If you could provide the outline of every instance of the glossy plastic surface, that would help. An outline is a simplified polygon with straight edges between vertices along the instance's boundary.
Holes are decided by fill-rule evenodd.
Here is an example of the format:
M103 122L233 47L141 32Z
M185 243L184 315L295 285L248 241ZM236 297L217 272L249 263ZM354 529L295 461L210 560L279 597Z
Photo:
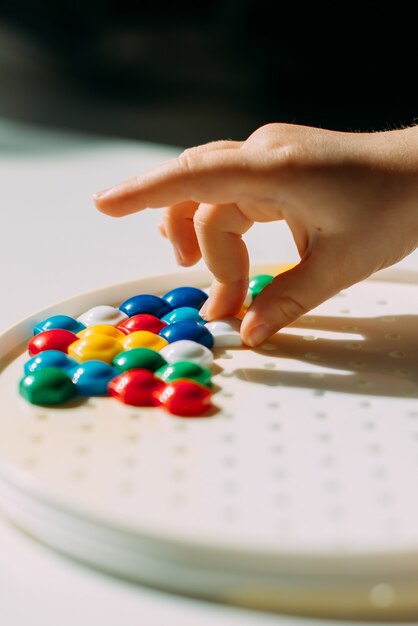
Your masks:
M165 347L169 343L166 339L159 335L152 332L146 331L136 331L125 336L121 343L122 343L124 350L129 350L134 348L145 347L153 350L158 351Z
M201 324L205 324L205 320L200 316L197 308L188 306L184 307L180 307L175 309L171 312L166 315L162 318L167 324L171 324L175 322L181 321L185 321L189 320L197 322Z
M105 324L96 324L88 327L77 334L78 338L83 338L94 335L104 335L122 341L124 337L124 333L119 330L115 327L111 325Z
M132 369L145 369L154 372L167 364L160 352L144 347L138 347L122 352L117 355L113 361L113 365L120 373Z
M240 334L241 320L235 317L231 317L213 321L206 324L206 328L210 331L214 339L214 346L218 348L219 347L227 348L232 347L241 347L243 344Z
M267 274L261 274L256 276L255 276L250 280L249 284L249 288L251 292L253 301L265 287L273 281L274 276Z
M200 365L208 368L212 365L214 358L212 351L203 345L191 340L186 339L182 340L179 340L169 344L160 351L160 353L168 363L174 363L178 361L191 361Z
M154 374L166 383L181 379L186 379L193 380L207 387L212 387L212 374L210 370L195 363L188 361L179 361L172 364L167 364L158 369Z
M172 309L176 309L182 307L191 307L196 309L200 309L208 297L208 294L204 291L195 287L187 286L178 287L171 290L164 294L163 299L170 304Z
M93 360L99 360L110 364L118 353L124 350L123 349L122 343L112 337L100 334L94 334L78 340L69 346L68 353L72 358L79 362L83 362Z
M48 368L39 369L29 375L24 377L20 382L19 389L20 393L26 400L32 404L49 406L60 405L68 401L76 395L76 389L68 373L56 367L46 367Z
M201 385L196 382L187 380L177 380L167 385L167 386L160 396L160 401L166 410L175 415L187 417L193 417L201 415L207 412L211 407L211 392L205 386Z
M81 363L73 373L72 380L76 387L77 396L104 396L108 395L108 383L120 373L109 364L98 360L92 360Z
M34 333L35 335L45 331L55 329L59 329L68 330L76 334L85 328L83 324L72 317L67 315L54 315L44 320L38 324L34 328Z
M56 350L64 352L67 352L70 345L77 341L78 337L73 333L67 330L57 329L53 329L42 332L34 336L28 344L28 350L30 355L32 356L47 350Z
M159 319L171 311L173 307L160 297L152 294L138 294L127 299L119 306L120 310L130 317L140 314L148 314L153 315Z
M165 387L165 383L154 376L152 372L142 369L134 369L125 372L113 379L109 384L108 388L111 395L122 403L134 406L141 406L145 407L152 406L158 406L160 402L159 398L161 393Z
M171 343L181 340L190 340L201 344L210 349L213 347L214 341L213 337L209 330L204 326L196 322L189 320L181 321L170 324L160 331L159 335Z
M151 314L142 313L133 316L125 320L117 327L122 333L127 334L137 331L143 330L157 334L166 324L166 322Z
M65 371L71 375L73 371L77 368L79 364L65 353L57 350L47 350L39 353L27 361L24 365L24 372L26 376L38 370L48 367L56 367Z
M110 305L99 305L91 308L77 318L77 320L86 326L105 324L115 326L124 320L128 316L122 311Z

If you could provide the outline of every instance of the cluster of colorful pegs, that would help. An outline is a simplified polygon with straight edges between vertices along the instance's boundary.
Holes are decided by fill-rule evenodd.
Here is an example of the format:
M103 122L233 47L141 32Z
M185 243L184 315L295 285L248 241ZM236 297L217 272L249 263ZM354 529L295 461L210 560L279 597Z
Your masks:
M96 306L83 313L76 319L66 315L55 315L35 325L34 334L28 345L30 359L24 365L24 375L19 386L20 394L30 403L44 405L60 405L78 396L111 396L124 403L135 406L161 406L174 415L199 416L211 408L213 347L236 347L242 345L240 334L240 320L238 316L206 323L198 313L208 296L202 289L184 286L173 289L161 297L151 294L138 294L124 301L118 308L107 305ZM263 275L251 279L249 291L243 308L244 312L252 300L273 277Z

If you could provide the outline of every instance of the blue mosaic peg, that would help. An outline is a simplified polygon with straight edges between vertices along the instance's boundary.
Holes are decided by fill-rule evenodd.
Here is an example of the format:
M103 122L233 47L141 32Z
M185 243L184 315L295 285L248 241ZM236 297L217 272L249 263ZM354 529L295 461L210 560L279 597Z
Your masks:
M38 323L34 328L34 336L42 332L49 330L58 329L67 330L76 334L84 329L85 325L73 318L69 316L65 315L54 315Z
M107 363L97 360L90 360L78 365L78 367L73 373L72 380L76 387L77 396L104 396L108 395L108 383L120 373L116 369Z
M213 336L205 326L195 321L189 320L183 320L165 326L158 334L170 343L181 340L190 340L198 343L210 349L213 347L214 341Z
M64 352L56 350L48 350L41 352L34 356L24 364L24 372L26 376L46 368L58 368L64 371L71 376L74 370L78 368L79 363L70 357Z
M200 309L209 296L203 290L193 287L185 286L173 289L166 293L163 297L164 300L170 304L173 309L184 307L189 307L197 309Z
M180 307L175 309L163 317L161 320L170 324L180 321L192 320L201 324L205 324L206 323L200 315L198 309L192 307L186 306L188 307Z
M149 294L139 294L126 300L120 305L119 309L130 317L139 314L149 314L160 318L172 311L173 307L168 302L157 296Z

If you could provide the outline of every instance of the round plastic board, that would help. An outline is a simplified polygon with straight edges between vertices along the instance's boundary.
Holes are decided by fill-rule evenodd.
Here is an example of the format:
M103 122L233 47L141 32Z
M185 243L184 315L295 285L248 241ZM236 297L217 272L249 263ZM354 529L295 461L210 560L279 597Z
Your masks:
M117 575L170 590L270 610L330 616L409 619L418 617L418 274L388 270L337 295L254 351L244 348L217 351L214 370L216 412L196 419L174 417L159 409L129 407L109 398L92 398L65 408L43 408L26 404L17 391L33 326L50 315L61 313L76 316L94 305L119 303L135 293L161 293L180 285L208 286L210 278L206 272L193 271L135 281L84 294L36 314L0 335L0 504L4 513L17 525L58 550ZM252 273L275 273L275 267L254 267Z

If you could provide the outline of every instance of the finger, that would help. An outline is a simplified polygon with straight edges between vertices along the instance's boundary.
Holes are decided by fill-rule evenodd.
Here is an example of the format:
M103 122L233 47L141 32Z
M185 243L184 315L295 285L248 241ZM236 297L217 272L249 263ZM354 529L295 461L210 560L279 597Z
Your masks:
M187 152L175 159L165 162L141 176L129 180L94 196L94 201L98 210L115 217L131 214L147 208L158 208L192 200L199 203L234 203L245 197L251 196L253 176L254 172L249 167L247 152L234 149L224 149L187 155Z
M312 249L300 263L292 269L276 277L255 299L243 321L241 329L241 334L244 342L249 346L253 347L261 343L278 330L289 324L339 291L364 278L368 275L361 267L353 267L352 257L344 243L337 240L331 244L326 241L316 245Z
M160 233L164 238L168 238L168 237L164 222L158 224L158 228Z
M164 227L168 238L172 244L174 249L177 262L180 265L187 266L195 264L201 258L201 254L193 222L194 215L198 207L196 203L189 201L167 207L165 212Z
M309 235L306 226L303 222L292 215L286 215L286 222L290 229L299 254L302 259L305 255L309 245Z
M240 141L226 140L219 140L206 143L201 145L188 148L183 152L183 156L187 154L190 156L196 154L219 150L240 148L244 143Z
M209 320L234 314L239 311L246 295L248 286L249 261L246 247L241 237L254 223L243 214L235 204L221 205L201 204L195 214L194 219L194 226L202 255L206 264L214 277L209 298L201 311L202 316Z

